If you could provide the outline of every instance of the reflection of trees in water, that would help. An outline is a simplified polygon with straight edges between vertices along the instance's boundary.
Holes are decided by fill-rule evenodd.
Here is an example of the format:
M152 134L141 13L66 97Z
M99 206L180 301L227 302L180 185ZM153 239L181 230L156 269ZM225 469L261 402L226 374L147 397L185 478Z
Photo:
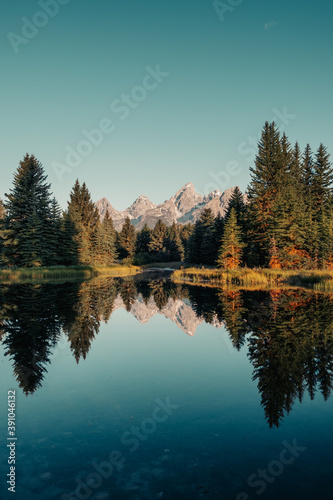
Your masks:
M283 291L279 290L278 293L266 293L264 298L260 300L253 292L243 292L243 298L246 311L258 310L254 323L245 316L249 325L251 334L248 339L249 351L249 357L254 367L254 380L257 380L263 406L267 420L270 426L278 426L284 415L289 413L297 399L301 402L306 390L313 399L316 388L320 390L326 400L331 393L333 378L332 364L333 358L333 313L332 309L333 297L299 290Z
M24 284L26 285L12 285L2 289L1 300L2 304L1 315L1 320L3 327L3 342L6 349L6 353L13 361L14 372L19 385L26 394L31 393L41 386L44 375L47 370L46 366L50 361L50 356L52 349L57 343L61 335L62 321L60 311L68 311L68 302L64 303L64 294L66 289L62 286Z
M270 426L278 426L285 415L289 413L297 400L301 401L307 392L312 400L317 389L321 392L325 400L330 397L333 383L333 296L301 290L246 291L224 290L175 284L168 280L150 280L102 278L82 283L50 284L33 285L28 283L1 287L0 297L1 312L0 319L0 334L7 354L13 362L14 373L20 386L27 395L41 386L53 350L63 332L67 336L71 350L77 362L86 358L95 337L98 333L102 321L106 322L110 319L116 297L120 296L128 312L138 297L146 304L153 299L160 311L166 307L170 299L187 299L197 316L210 324L223 321L234 347L239 351L247 342L249 350L248 356L254 368L253 378L257 381L266 418Z

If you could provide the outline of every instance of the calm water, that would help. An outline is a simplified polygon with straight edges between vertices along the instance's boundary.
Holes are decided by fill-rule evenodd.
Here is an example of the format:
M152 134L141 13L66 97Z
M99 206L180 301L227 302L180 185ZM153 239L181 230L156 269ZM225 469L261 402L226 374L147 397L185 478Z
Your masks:
M83 283L3 286L0 293L1 370L1 474L0 497L32 500L73 499L232 499L236 500L271 499L329 500L333 498L333 439L332 426L333 404L331 395L333 376L333 296L304 291L240 292L176 285L161 279L143 280L137 277L123 280L106 279ZM16 496L7 491L6 476L9 472L7 440L7 390L16 390Z

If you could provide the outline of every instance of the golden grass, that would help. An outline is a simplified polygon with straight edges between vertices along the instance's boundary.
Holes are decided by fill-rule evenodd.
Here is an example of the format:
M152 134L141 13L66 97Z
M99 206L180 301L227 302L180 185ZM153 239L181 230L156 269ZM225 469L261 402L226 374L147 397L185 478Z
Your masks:
M231 286L251 288L253 289L275 287L314 287L319 290L321 286L325 286L329 290L333 290L333 272L329 271L313 270L291 270L269 269L252 269L244 268L231 270L196 268L188 268L175 271L172 276L172 281L180 283L187 283L214 286Z
M0 270L0 282L7 283L17 282L58 280L77 279L88 279L99 275L117 277L134 275L140 272L141 268L132 265L126 266L117 265L113 266L102 267L78 266L61 266L33 268L9 268Z

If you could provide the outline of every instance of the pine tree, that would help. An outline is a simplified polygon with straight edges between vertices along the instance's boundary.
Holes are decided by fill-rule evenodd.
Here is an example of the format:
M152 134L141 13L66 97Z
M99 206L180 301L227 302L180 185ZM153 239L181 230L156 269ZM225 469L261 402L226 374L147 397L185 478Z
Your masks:
M4 208L2 199L0 199L0 220L3 220L6 214L6 212Z
M51 201L50 212L50 219L47 225L48 233L48 240L50 248L50 261L51 265L59 265L63 257L62 254L59 250L59 245L61 237L61 210L57 201L54 197Z
M119 257L122 259L129 258L131 259L134 255L135 250L136 234L134 226L133 226L129 217L126 217L125 221L121 230L118 234L118 245Z
M85 183L81 186L78 180L77 180L70 194L70 199L67 211L72 223L75 227L75 238L78 249L79 261L81 264L88 265L92 265L95 260L95 252L94 245L96 237L96 231L100 224L100 218L98 210L92 201L90 193Z
M321 265L324 269L333 270L333 201L331 195L326 204L323 219L322 233L321 246L321 259L322 257Z
M280 134L276 127L274 121L270 124L266 121L258 147L258 153L256 157L254 168L250 167L251 177L251 181L248 190L249 200L249 204L247 208L247 224L249 228L247 236L249 249L250 248L249 263L253 265L267 266L269 262L271 231L274 220L273 204L278 192L282 189L285 184L290 161L290 146L285 136L280 141Z
M167 229L165 241L168 257L170 261L182 261L184 257L184 250L181 239L180 234L179 227L174 223L169 227Z
M301 185L302 167L302 156L300 148L298 142L296 142L294 148L292 152L292 156L289 169L292 181L295 185L299 186Z
M2 200L0 198L0 267L2 266L3 260L3 249L4 237L3 228L4 230L3 224L6 213L4 208Z
M165 240L167 232L167 228L166 224L159 219L156 224L152 232L151 236L151 240L149 244L149 250L151 253L160 254L165 251Z
M307 143L301 162L301 189L299 194L303 197L305 210L303 216L303 225L307 228L304 248L311 257L313 262L312 267L317 268L318 266L319 251L318 230L318 226L315 219L314 210L315 201L314 198L314 170L313 157L310 145Z
M236 210L232 208L228 219L225 226L224 235L223 235L217 263L219 267L226 269L233 269L237 268L241 265L244 245L240 228L237 223Z
M328 213L331 196L331 187L333 179L333 171L327 151L323 144L320 144L314 162L312 158L310 146L308 145L305 151L302 168L302 177L303 187L306 197L306 209L304 212L304 222L307 228L306 249L311 256L312 262L315 269L319 268L325 265L327 250L329 247L328 233L330 226Z
M304 196L308 203L308 207L312 209L310 202L312 201L313 189L314 168L311 148L309 144L307 144L303 156L301 164L301 181L303 186Z
M203 236L202 225L199 219L195 224L192 233L189 238L187 246L186 259L186 263L201 264L201 245Z
M114 226L113 221L108 211L107 211L103 220L101 227L103 235L103 240L102 251L105 265L109 265L114 263L117 258L116 243L116 232Z
M64 212L60 222L60 231L59 250L59 254L61 257L59 264L65 266L80 265L79 244L79 239L77 234L78 230L78 224L75 223L70 215L66 212Z
M290 178L284 190L279 192L276 198L273 206L274 218L274 224L271 229L271 242L269 267L276 267L294 269L307 267L309 265L310 257L305 248L306 236L306 228L304 225L304 212L305 208L302 197L297 188Z
M148 226L146 223L143 228L137 233L136 244L136 248L135 253L138 254L145 254L149 252L149 246L151 239L151 235L152 231Z
M321 143L316 154L314 165L313 183L314 201L314 205L315 215L317 218L320 217L319 212L323 210L325 202L327 202L328 198L329 198L333 181L333 171L331 162L329 160L330 155L328 153L326 147Z
M282 181L284 181L285 175L284 177L284 172L288 172L289 173L291 172L294 156L294 152L288 139L285 133L283 133L281 139L280 144L281 142L281 160L280 165L282 169L281 171L282 175Z
M116 246L116 232L113 223L112 219L107 211L104 218L102 223L97 225L94 232L93 237L93 255L95 265L107 266L112 265L117 257Z
M49 239L50 220L52 220L50 186L46 181L47 177L42 166L34 156L26 154L14 175L13 188L6 196L7 200L4 205L6 210L6 215L3 222L3 232L4 240L3 257L6 265L24 267L47 266L53 264L54 251L53 244Z
M179 226L179 232L181 240L182 245L184 250L184 259L188 253L190 237L193 232L194 228L194 224L189 223L188 224Z
M234 208L235 210L238 225L244 230L244 225L245 207L244 198L242 193L238 186L236 186L233 191L228 204L224 218L225 223L227 221L230 215L231 210Z
M215 220L213 212L210 208L205 208L202 213L199 220L200 230L202 234L201 239L200 249L201 263L208 265L214 265L216 259L215 236Z

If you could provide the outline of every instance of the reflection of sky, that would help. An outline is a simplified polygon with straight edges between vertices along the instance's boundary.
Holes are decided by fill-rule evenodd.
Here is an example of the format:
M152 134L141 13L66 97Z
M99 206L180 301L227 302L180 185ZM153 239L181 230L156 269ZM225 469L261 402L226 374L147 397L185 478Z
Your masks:
M263 123L285 107L288 114L296 115L285 128L293 143L298 138L303 148L308 141L315 150L322 140L332 152L331 122L332 110L331 88L332 2L305 5L301 0L272 2L244 0L221 22L211 2L107 1L72 0L61 8L59 13L26 45L21 45L19 53L15 54L7 38L8 32L21 33L23 15L30 20L39 8L37 2L17 1L7 3L0 20L3 101L1 111L2 165L0 198L10 187L14 171L25 152L34 153L45 166L55 194L64 208L76 177L86 182L95 200L107 196L116 208L123 209L142 193L157 203L163 202L190 180L200 192L216 181L208 174L225 171L228 161L237 161L242 169L239 174L229 179L225 188L238 183L244 190L249 180L248 168L252 161L248 139L256 140ZM81 130L95 128L102 118L115 119L116 130L59 184L51 166L54 161L64 161L66 146L75 147L82 138ZM110 111L111 103L141 83L148 65L157 65L170 74L123 122ZM284 122L277 116L278 125Z
M246 482L248 476L278 457L283 448L282 440L293 441L308 448L274 485L270 486L267 498L281 499L284 491L288 491L291 498L307 498L306 493L314 491L317 475L312 475L312 468L320 469L323 489L328 483L328 451L332 446L331 417L333 408L332 397L326 404L319 393L311 403L306 395L302 404L296 404L279 429L269 429L260 406L260 400L245 347L239 352L232 350L226 331L202 323L193 337L188 336L173 323L158 314L147 324L141 324L131 315L121 309L114 312L108 324L103 324L91 347L86 360L77 365L67 345L62 342L53 357L41 389L26 398L14 383L9 358L1 358L0 369L1 384L0 411L4 415L8 388L17 388L17 435L19 439L20 474L18 492L25 488L25 499L59 498L63 489L70 491L79 473L83 478L92 471L92 460L102 462L113 449L120 449L126 461L124 469L101 487L101 491L115 491L119 488L130 487L132 474L141 481L140 491L142 496L148 486L156 493L182 487L186 491L201 485L213 492L225 487L225 498L235 498L242 489L247 491ZM122 434L152 415L157 397L164 401L168 395L172 404L180 405L135 452L131 453L120 441ZM5 422L2 418L1 435L6 437ZM52 472L50 480L40 479L41 475ZM34 485L35 493L27 492ZM3 462L1 472L7 467Z

